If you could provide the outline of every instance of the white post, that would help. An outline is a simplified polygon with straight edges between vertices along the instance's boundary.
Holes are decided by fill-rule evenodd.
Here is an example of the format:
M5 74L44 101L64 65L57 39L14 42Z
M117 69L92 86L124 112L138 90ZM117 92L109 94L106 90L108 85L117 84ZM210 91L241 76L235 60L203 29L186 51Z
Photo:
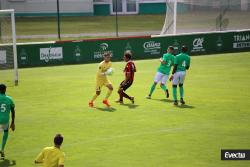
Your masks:
M174 3L174 17L173 30L173 34L176 34L176 27L177 13L177 0L175 0Z
M18 68L17 57L16 42L16 34L15 23L15 19L14 8L11 12L12 32L13 48L14 64L14 72L15 86L19 85L18 84Z

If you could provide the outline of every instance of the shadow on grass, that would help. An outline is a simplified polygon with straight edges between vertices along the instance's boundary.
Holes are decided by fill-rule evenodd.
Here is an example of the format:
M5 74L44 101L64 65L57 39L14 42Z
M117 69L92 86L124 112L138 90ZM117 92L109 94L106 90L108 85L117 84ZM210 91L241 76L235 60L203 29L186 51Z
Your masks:
M188 108L192 109L196 107L190 105L184 104L180 104L182 105L178 105L175 107L182 108Z
M102 111L108 112L112 112L116 111L116 109L112 107L107 107L103 108L99 107L93 107L96 109Z
M171 103L175 102L171 99L150 99L148 100L153 100L163 102Z
M13 160L3 159L5 160L0 160L0 167L5 167L16 166L16 162L17 161Z
M175 101L171 99L148 99L151 100L160 101L163 102L172 103ZM196 107L189 105L186 104L182 105L184 104L180 104L177 106L175 107L182 108L188 108L192 109Z
M121 104L119 105L126 106L131 109L137 108L139 105L133 104Z

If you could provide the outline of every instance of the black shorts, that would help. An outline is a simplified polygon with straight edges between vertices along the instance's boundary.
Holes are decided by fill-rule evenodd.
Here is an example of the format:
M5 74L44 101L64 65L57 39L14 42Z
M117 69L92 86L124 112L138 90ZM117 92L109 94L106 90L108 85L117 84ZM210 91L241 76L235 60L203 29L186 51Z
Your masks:
M132 85L133 81L126 81L125 83L125 80L120 83L120 88L124 89L122 90L125 91L126 90Z

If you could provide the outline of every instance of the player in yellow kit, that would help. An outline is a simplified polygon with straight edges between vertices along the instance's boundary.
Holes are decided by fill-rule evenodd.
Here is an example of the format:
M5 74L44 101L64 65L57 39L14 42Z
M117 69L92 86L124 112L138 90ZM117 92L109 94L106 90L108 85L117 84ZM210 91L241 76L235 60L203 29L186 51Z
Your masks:
M57 134L54 138L54 146L52 147L45 147L39 154L36 158L35 160L35 164L42 164L43 166L44 167L64 167L65 153L60 149L63 142L63 136L61 134Z
M106 86L108 89L108 91L104 100L103 99L103 104L104 104L108 107L110 107L110 105L108 101L109 96L112 94L113 88L112 83L108 80L107 75L111 75L112 73L112 67L111 69L112 64L110 60L111 58L110 52L109 54L108 52L103 55L104 60L99 64L97 73L96 78L96 93L93 97L89 103L90 108L91 107L94 107L94 100L99 96L101 92L101 88L104 86Z

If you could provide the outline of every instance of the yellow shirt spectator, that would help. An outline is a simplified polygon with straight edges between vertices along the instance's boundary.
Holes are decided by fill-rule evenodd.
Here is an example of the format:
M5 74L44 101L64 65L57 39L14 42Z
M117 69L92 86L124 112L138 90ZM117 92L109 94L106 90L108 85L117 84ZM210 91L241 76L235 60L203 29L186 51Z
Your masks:
M44 167L55 167L64 166L65 155L64 152L63 152L58 148L54 146L52 147L45 147L42 151L37 157L35 161L39 163L42 163Z

